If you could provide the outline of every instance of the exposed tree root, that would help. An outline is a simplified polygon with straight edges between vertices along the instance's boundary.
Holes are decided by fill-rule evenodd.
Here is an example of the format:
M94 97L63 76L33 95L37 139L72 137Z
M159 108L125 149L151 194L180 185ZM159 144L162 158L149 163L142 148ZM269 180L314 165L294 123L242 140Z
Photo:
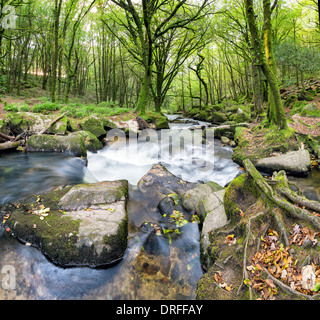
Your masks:
M277 285L282 289L292 295L302 296L303 297L309 300L314 300L314 296L307 295L300 292L294 289L293 289L285 284L281 281L279 280L269 273L269 272L264 266L263 269L266 274L267 274L269 279L270 279Z
M244 282L244 280L248 278L247 267L247 262L246 264L247 258L247 253L248 243L251 236L251 220L252 220L263 214L265 214L265 212L260 212L255 215L249 218L246 225L246 235L244 251L243 257L244 255L243 262L243 275L240 286L239 286L238 290L237 295L239 295L241 289ZM252 290L250 286L249 289L250 300L252 300Z
M294 204L290 203L286 200L277 194L273 189L265 180L258 171L249 159L245 159L243 163L246 171L253 179L255 183L266 197L270 201L286 212L290 216L294 218L309 222L318 230L320 230L320 218L314 215L307 210L296 206Z

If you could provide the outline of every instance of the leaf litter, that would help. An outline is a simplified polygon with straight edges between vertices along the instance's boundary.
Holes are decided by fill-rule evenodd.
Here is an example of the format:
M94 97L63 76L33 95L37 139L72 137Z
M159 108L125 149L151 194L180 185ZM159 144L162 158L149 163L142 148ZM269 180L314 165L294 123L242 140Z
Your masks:
M278 290L272 279L264 279L267 272L275 278L294 290L306 295L315 295L320 289L320 266L312 263L315 272L316 280L315 278L316 286L312 289L305 289L302 285L302 268L297 265L297 261L290 253L290 246L284 248L283 244L279 242L279 235L276 230L269 229L264 237L260 237L261 243L260 250L255 253L251 260L251 265L247 266L247 270L249 275L248 279L244 279L244 283L259 292L260 296L259 300L274 300ZM295 224L290 233L290 245L293 244L299 246L304 245L305 241L309 240L314 247L318 242L315 238L320 235L320 232L312 233L311 230L305 227Z

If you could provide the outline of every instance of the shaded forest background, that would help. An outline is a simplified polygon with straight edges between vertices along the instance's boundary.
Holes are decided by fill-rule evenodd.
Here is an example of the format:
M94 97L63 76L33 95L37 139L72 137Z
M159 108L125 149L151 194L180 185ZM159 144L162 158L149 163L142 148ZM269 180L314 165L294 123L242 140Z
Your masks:
M263 69L263 63L268 64L276 79L279 89L293 85L306 89L307 80L317 76L320 69L320 43L319 4L317 0L263 1L235 0L231 1L155 0L132 1L126 0L97 1L69 0L39 1L35 0L0 0L0 96L24 96L24 88L42 88L47 93L43 99L55 103L67 104L81 102L118 108L134 109L143 113L146 109L155 111L174 112L195 109L202 110L224 101L251 102L257 115L266 114L272 119L266 103L272 104L270 96L270 82ZM264 50L261 58L254 40ZM250 16L250 5L255 9Z

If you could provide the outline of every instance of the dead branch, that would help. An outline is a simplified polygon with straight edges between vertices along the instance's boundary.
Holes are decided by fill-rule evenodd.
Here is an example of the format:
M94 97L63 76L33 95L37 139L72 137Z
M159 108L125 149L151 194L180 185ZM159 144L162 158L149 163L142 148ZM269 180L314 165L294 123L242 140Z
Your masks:
M14 141L16 142L9 141L0 144L0 151L2 151L16 148L21 145L23 141L21 140L19 141Z
M43 134L50 128L51 128L52 125L65 116L68 112L68 111L64 113L63 114L58 116L58 117L51 121L49 125L47 125L49 126L43 129L38 133L36 134L39 135Z
M10 136L5 134L1 132L0 133L0 137L6 140L11 141L15 139L15 137L14 136Z

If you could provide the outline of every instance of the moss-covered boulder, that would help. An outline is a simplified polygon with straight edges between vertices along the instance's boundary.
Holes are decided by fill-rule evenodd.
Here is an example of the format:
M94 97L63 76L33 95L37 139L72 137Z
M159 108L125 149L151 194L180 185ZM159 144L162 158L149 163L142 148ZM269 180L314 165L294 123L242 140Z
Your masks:
M207 117L207 121L209 121L214 124L219 124L224 122L228 120L227 116L224 113L220 112L213 112Z
M116 128L116 126L113 122L106 118L101 118L97 116L93 115L83 119L79 124L80 128L84 131L86 131L90 132L96 136L98 138L102 138L107 132L107 130L111 129Z
M51 126L51 127L45 132L49 134L64 135L67 133L69 126L68 120L67 116L64 116L64 117L60 119Z
M74 156L81 157L81 156L86 157L87 155L85 144L85 140L82 136L71 134L67 136L49 135L43 134L41 135L34 135L30 137L27 141L26 146L26 151L39 152L65 152L70 154Z
M71 133L70 136L79 136L83 138L84 139L85 147L87 151L96 152L101 149L103 148L103 144L95 135L90 132L86 131L76 131L78 132Z
M123 256L127 246L128 218L126 210L126 205L128 197L128 184L126 180L102 182L92 184L85 184L60 188L43 194L32 196L15 203L6 205L2 210L7 216L5 224L6 230L23 243L39 248L54 263L63 267L80 266L98 267L112 264L120 260Z
M156 130L165 129L169 129L169 123L167 117L162 114L148 111L144 114L140 115L141 118L145 120L148 124L152 124L154 125Z
M207 183L198 185L194 188L184 193L182 197L182 206L188 210L195 212L203 221L206 218L207 214L211 211L217 206L218 200L215 196L214 192L224 189L221 186L213 182L209 182Z
M37 134L44 129L48 128L46 133L53 134L64 135L67 133L69 126L69 120L66 116L62 118L55 123L49 128L50 124L56 117L56 115L46 115L38 113L26 112L11 112L6 114L6 116L3 120L2 127L16 135L20 134L28 130L30 134Z

